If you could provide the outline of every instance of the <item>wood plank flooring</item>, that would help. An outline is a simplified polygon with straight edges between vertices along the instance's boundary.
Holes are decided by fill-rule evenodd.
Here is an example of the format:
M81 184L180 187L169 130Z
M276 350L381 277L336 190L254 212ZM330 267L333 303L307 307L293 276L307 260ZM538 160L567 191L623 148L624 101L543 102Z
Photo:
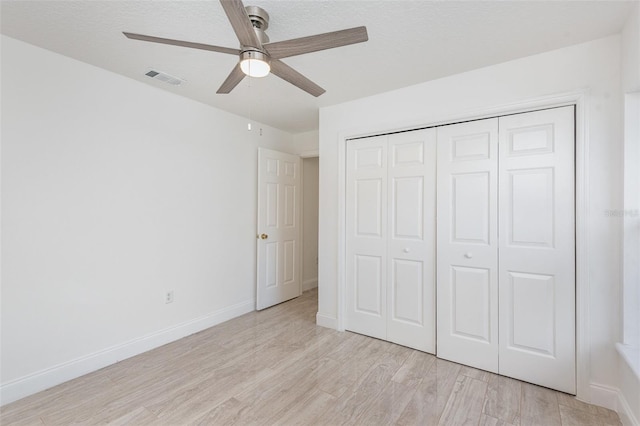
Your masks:
M5 425L59 425L80 424L149 425L390 425L609 425L621 424L615 412L581 402L568 395L446 361L424 353L382 341L347 332L342 333L316 326L317 291L309 291L299 298L260 312L254 312L10 404L0 409L0 424Z

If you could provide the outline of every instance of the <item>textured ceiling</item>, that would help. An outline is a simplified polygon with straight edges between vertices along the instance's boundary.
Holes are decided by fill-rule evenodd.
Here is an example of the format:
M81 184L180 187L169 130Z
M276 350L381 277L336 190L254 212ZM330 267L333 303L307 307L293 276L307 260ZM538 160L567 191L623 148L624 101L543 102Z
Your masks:
M293 133L317 129L319 107L364 97L469 70L618 33L636 1L371 1L319 1L245 0L245 5L257 5L267 10L271 18L267 32L272 42L363 25L368 26L369 42L285 59L284 61L328 91L317 99L272 75L261 79L245 78L231 94L218 96L215 92L237 61L236 56L131 40L121 35L124 31L231 47L239 46L219 1L3 1L1 5L1 33L160 88ZM182 86L171 86L143 75L150 69L155 69L186 79Z

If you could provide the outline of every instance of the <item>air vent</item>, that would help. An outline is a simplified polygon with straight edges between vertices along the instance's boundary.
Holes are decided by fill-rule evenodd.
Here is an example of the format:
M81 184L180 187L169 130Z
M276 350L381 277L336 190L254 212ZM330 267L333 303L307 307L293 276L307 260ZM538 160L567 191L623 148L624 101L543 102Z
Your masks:
M149 70L145 75L163 82L173 85L177 86L182 84L186 81L179 78L163 72L154 70Z

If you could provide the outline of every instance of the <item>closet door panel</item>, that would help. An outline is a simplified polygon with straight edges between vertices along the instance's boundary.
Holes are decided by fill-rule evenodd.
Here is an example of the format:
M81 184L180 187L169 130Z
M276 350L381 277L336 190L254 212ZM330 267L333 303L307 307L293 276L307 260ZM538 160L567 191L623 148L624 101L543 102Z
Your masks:
M452 266L450 279L451 285L451 292L452 324L451 331L452 335L467 339L476 340L482 343L490 343L491 296L490 279L490 270L483 268L473 268L457 266Z
M438 224L437 247L437 334L438 356L453 361L494 372L498 372L498 276L497 202L498 119L488 119L437 128L437 210Z
M575 290L574 133L574 108L570 106L503 117L499 118L500 140L500 258L500 374L509 376L544 386L575 394Z
M387 295L387 228L388 224L387 213L387 136L363 139L347 143L347 189L346 216L347 296L347 329L377 338L386 339Z
M389 206L388 214L390 235L388 241L388 287L389 313L387 324L387 340L431 353L435 353L435 194L436 162L435 129L422 130L396 134L389 136L388 194Z
M452 173L450 186L451 194L451 220L451 242L463 245L466 243L488 245L490 229L489 216L491 199L490 172L481 172Z

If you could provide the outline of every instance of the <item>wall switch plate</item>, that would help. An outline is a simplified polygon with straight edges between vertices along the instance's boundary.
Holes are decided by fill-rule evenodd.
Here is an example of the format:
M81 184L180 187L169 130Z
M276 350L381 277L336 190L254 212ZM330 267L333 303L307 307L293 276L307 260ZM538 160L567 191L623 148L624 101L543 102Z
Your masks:
M171 291L167 291L165 295L165 302L166 304L173 303L174 299L174 294L173 290L169 290Z

